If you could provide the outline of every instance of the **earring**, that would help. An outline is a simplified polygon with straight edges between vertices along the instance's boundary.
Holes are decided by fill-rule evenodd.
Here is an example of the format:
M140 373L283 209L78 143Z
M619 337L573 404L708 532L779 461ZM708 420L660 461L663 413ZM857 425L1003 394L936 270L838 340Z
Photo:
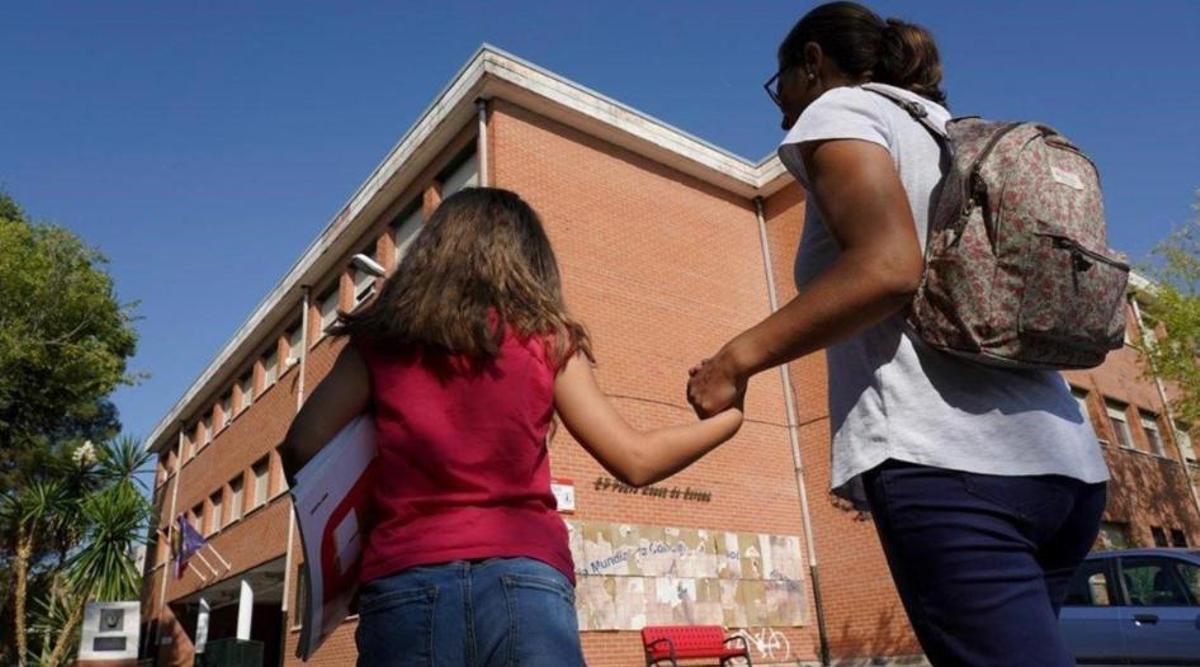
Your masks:
M816 79L816 74L810 71L808 73L807 71L807 76L808 80L812 81Z

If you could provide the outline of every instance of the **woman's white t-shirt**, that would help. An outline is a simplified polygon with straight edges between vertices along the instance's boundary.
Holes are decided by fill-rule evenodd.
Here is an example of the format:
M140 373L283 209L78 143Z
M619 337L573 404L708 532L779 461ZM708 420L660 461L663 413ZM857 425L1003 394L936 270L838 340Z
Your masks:
M890 459L967 472L1000 475L1059 474L1091 483L1107 480L1108 472L1096 436L1060 373L1051 371L1013 371L984 366L933 350L907 335L898 314L827 350L832 448L832 485L834 492L862 508L866 506L859 475ZM799 146L805 142L844 139L868 141L885 147L890 153L908 197L920 241L924 247L931 204L942 177L943 150L930 132L891 100L859 87L839 87L826 92L805 110L779 147L780 157L791 173L807 187ZM810 196L794 273L799 290L835 260L840 251ZM905 90L888 86L890 90L925 106L931 119L942 125L951 117L945 108Z

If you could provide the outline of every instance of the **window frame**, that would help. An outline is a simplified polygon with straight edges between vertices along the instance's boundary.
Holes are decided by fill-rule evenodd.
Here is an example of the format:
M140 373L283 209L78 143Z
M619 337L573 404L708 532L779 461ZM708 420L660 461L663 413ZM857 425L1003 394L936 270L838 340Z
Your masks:
M271 473L270 456L265 456L254 462L251 467L251 474L254 482L251 511L266 505L270 499L270 477ZM259 500L259 483L260 477L258 473L258 469L261 464L265 472L261 477L263 481L263 491L261 503Z
M420 204L418 200L412 204L402 213L395 218L390 225L390 232L393 244L393 266L398 266L419 235L424 223Z
M239 415L246 411L253 403L255 399L254 384L254 374L253 367L238 378L237 385L239 389L240 397L239 404L237 408L236 414Z
M1084 605L1069 603L1064 599L1063 607L1086 608L1108 608L1124 606L1123 599L1123 591L1118 583L1116 562L1118 558L1102 557L1103 558L1087 559L1079 566L1080 571L1090 563L1099 562L1102 566L1102 570L1096 572L1085 581L1090 590L1090 579L1096 574L1104 573L1105 577L1105 589L1108 596L1109 603L1105 605L1088 604Z
M1113 431L1119 447L1126 449L1137 450L1133 439L1128 417L1128 405L1114 399L1106 399L1105 405L1110 427ZM1120 422L1121 426L1119 429L1116 422Z
M296 322L284 331L284 336L286 337L288 348L288 353L284 361L283 373L294 366L299 364L300 360L304 353L304 334L301 322ZM293 342L293 338L297 339Z
M1180 450L1180 452L1186 462L1193 463L1197 462L1195 447L1190 434L1190 429L1180 422L1176 422L1172 425L1176 443Z
M320 294L317 300L317 321L319 329L318 341L327 336L329 330L337 321L340 305L340 279L334 281L332 285ZM327 302L333 304L328 314L325 310ZM329 321L325 322L328 317Z
M1164 457L1166 456L1165 442L1162 437L1162 434L1158 427L1158 415L1152 412L1144 410L1139 410L1138 414L1141 427L1153 454Z
M244 479L245 475L244 472L238 474L229 482L230 494L230 517L228 523L232 523L242 519L245 502L245 483ZM235 483L239 488L235 489Z
M210 536L220 531L223 527L223 505L224 507L223 488L209 495L208 502L209 516L207 517L205 537Z
M1163 555L1130 555L1117 558L1119 575L1118 580L1121 584L1123 606L1150 609L1158 607L1167 608L1180 608L1185 609L1194 607L1200 604L1200 600L1195 599L1190 587L1178 568L1181 563L1197 567L1194 563L1181 559ZM1129 561L1145 561L1152 565L1162 563L1159 567L1172 573L1188 600L1186 604L1182 605L1164 604L1136 605L1132 604L1132 595L1126 584L1126 571ZM1133 569L1135 565L1127 569Z
M272 386L278 381L279 373L279 363L278 344L268 349L262 356L260 360L263 368L263 388L261 393L265 393L266 389Z

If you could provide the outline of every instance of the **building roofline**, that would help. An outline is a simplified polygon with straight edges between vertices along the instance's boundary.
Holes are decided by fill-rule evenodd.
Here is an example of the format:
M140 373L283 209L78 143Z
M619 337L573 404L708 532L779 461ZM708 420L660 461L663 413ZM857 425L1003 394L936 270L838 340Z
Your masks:
M476 99L502 98L748 199L772 195L791 181L785 168L774 153L753 162L600 93L486 43L472 55L396 143L266 296L262 299L151 432L144 445L154 452L162 448L171 434L200 406L196 404L241 368L231 364L243 362L264 332L278 327L290 308L299 301L302 289L320 279L357 238L356 232L369 225L471 120ZM1150 283L1137 275L1136 289L1145 290Z
M146 448L157 452L208 395L239 369L230 365L243 362L264 331L280 326L287 309L299 300L302 288L316 282L355 237L346 233L366 227L469 121L477 99L495 97L509 100L617 144L747 198L774 193L786 183L783 166L774 155L755 163L622 103L486 43L473 54L382 159L268 294L264 297L157 424L145 442Z

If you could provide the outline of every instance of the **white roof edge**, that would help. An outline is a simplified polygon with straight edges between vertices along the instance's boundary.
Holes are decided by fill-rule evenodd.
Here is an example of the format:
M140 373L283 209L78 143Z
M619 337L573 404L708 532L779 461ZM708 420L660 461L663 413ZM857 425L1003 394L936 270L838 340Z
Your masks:
M265 296L162 419L158 422L145 442L147 449L158 450L181 421L198 396L211 390L210 385L232 360L249 353L242 349L283 303L296 296L296 290L315 277L308 274L345 229L352 226L374 198L446 119L484 93L482 83L489 77L504 82L611 127L649 145L724 179L708 179L746 193L755 193L778 178L783 170L776 157L768 157L757 164L606 96L488 44L483 44L442 90L357 189L269 293Z
M472 105L476 97L487 94L485 78L492 77L624 133L662 153L673 155L701 171L722 176L706 180L754 196L770 196L787 184L787 171L774 153L755 163L644 113L486 43L479 48L410 127L275 286L256 307L155 427L145 442L146 449L158 450L198 396L211 390L209 386L231 361L249 353L243 349L262 326L277 324L267 318L296 294L296 290L318 276L309 275L344 230L354 225L376 197L445 121L460 113L465 105ZM1153 284L1138 274L1131 274L1130 283L1135 289L1146 290Z

